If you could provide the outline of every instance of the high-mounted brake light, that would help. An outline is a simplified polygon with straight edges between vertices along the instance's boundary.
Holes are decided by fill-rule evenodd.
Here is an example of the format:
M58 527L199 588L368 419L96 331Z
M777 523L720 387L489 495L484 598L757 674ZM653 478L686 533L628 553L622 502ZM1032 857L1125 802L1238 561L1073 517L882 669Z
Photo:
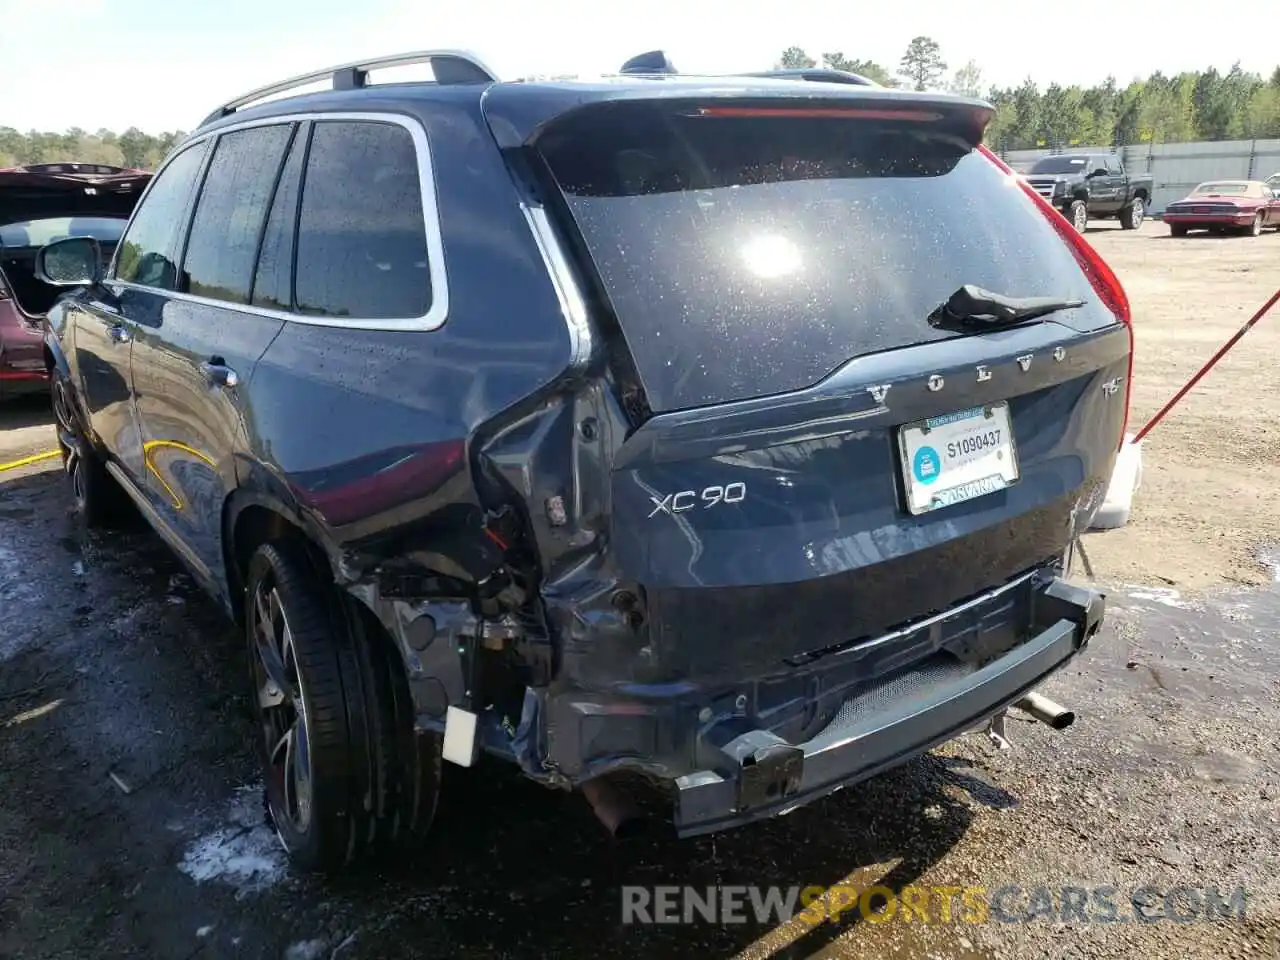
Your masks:
M932 122L941 119L942 115L936 112L917 110L840 107L767 107L714 106L698 108L696 116L709 117L765 118L863 119L890 120L906 120L920 122Z
M1125 386L1125 410L1120 442L1122 446L1129 415L1133 366L1133 351L1134 343L1130 303L1119 279L1106 262L1063 215L1031 187L1027 181L1017 176L1010 166L983 144L977 149L1008 176L1014 177L1019 187L1045 216L1067 245L1104 304L1127 329L1130 346Z

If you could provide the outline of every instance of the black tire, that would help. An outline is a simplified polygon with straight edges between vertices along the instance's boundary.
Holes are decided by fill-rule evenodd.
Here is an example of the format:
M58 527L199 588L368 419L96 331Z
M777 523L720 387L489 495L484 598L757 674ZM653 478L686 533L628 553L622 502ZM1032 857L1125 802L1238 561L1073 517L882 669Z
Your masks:
M1188 227L1183 224L1170 224L1170 231L1172 237L1185 237L1188 232Z
M68 477L77 510L89 528L111 528L120 525L128 515L130 504L125 493L107 470L103 461L88 439L65 381L55 373L51 381L51 398L55 420L56 436L64 470Z
M439 737L415 735L406 681L378 637L370 635L355 602L336 588L302 543L285 540L260 545L250 561L246 579L244 620L251 667L251 701L259 730L258 745L264 773L268 815L286 851L302 868L334 874L394 844L426 835L438 800L442 760Z
M1086 232L1088 221L1088 213L1087 204L1081 200L1075 200L1070 205L1067 212L1067 219L1071 221L1077 232L1082 234Z
M1119 217L1122 229L1129 230L1139 229L1145 217L1145 204L1142 197L1135 197L1132 202L1121 210Z

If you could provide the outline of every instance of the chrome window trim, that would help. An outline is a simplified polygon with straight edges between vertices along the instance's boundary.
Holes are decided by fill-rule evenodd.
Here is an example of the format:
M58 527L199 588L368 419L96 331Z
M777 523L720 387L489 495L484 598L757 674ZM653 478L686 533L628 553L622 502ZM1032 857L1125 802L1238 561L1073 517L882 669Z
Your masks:
M562 314L570 335L571 366L583 367L590 358L593 342L585 299L544 208L522 201L521 209L558 298Z
M449 295L432 159L425 129L419 120L403 114L361 111L305 111L258 118L227 124L193 136L172 153L161 165L136 205L114 254L104 282L115 287L153 292L171 299L243 312L314 326L349 329L408 332L427 332L439 329L448 319ZM417 162L428 259L428 274L431 285L431 301L425 315L408 318L371 318L315 316L218 300L116 279L118 257L134 220L156 182L174 159L199 143L225 134L256 127L306 122L351 121L395 124L408 131L413 141Z

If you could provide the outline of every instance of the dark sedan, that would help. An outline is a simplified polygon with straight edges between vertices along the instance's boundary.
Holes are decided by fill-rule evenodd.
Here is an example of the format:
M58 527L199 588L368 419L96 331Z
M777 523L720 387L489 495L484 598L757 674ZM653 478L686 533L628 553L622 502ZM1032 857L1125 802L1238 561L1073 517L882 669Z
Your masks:
M62 163L34 165L0 170L0 399L48 389L43 352L42 318L61 291L38 280L33 271L35 254L45 244L68 237L91 237L99 242L104 258L110 257L138 197L152 174L97 164Z
M1185 199L1167 205L1163 217L1173 236L1185 236L1191 229L1204 229L1214 232L1240 232L1256 237L1267 227L1280 228L1280 199L1264 182L1245 180L1201 182Z

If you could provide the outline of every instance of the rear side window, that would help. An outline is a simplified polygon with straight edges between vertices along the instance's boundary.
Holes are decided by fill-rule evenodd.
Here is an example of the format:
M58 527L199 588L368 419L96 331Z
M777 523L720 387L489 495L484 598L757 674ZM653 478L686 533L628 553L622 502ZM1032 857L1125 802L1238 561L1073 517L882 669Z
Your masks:
M398 124L372 121L317 121L314 126L303 185L296 256L296 310L302 314L335 318L398 319L418 318L428 314L431 298L428 252L416 151L410 132Z
M176 251L182 221L207 148L207 141L202 141L182 151L168 163L155 179L120 244L115 274L116 279L164 290L174 290L177 282Z
M283 157L291 135L291 126L283 124L241 130L219 136L195 210L183 265L185 293L235 304L248 304L259 242Z
M954 336L929 326L927 316L963 284L974 284L1010 296L1075 296L1095 305L1098 299L1065 243L1014 183L958 138L920 121L855 118L821 110L735 109L716 114L690 105L649 102L609 104L577 110L546 132L536 143L560 187L632 353L653 410L664 411L774 394L810 386L858 355Z

